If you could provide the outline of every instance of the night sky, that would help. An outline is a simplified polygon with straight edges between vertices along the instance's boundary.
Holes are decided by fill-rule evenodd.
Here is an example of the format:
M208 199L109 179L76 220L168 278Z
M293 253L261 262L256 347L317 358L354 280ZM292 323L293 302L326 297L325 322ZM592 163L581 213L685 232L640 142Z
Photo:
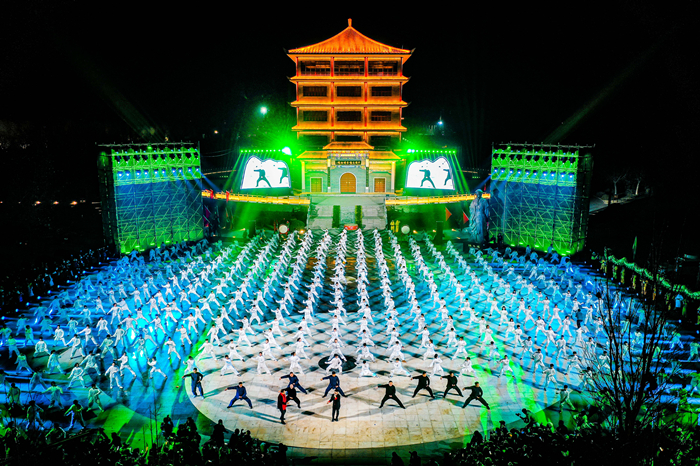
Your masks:
M261 103L282 113L293 98L293 86L287 79L295 70L284 50L320 42L342 31L351 17L355 28L369 37L393 46L416 50L403 70L410 79L403 96L411 105L403 112L408 130L443 119L449 135L482 167L488 167L491 143L514 141L596 144L594 153L597 188L605 187L605 174L619 169L644 170L649 182L661 186L677 185L678 178L666 176L681 168L684 177L697 168L693 135L700 122L697 48L693 46L698 16L690 1L674 7L667 2L614 2L604 10L561 4L559 9L495 7L488 9L465 4L422 4L418 10L403 3L399 11L371 6L371 14L358 2L346 11L313 3L287 4L277 13L273 6L214 6L126 8L120 5L85 8L73 2L25 2L2 18L0 57L0 134L4 146L3 169L24 170L49 157L52 171L42 177L50 183L54 172L65 181L59 191L71 194L73 175L94 189L95 142L186 140L202 143L202 153L216 155L231 147ZM45 151L33 157L18 156L17 145L26 142Z

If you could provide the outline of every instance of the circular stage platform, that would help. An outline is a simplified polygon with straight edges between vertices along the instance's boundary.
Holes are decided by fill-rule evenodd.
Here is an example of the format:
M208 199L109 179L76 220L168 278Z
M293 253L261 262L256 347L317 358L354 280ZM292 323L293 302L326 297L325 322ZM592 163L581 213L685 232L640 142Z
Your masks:
M325 342L330 328L328 313L317 313L313 337L307 340L318 341L306 350L309 358L301 361L305 375L298 374L301 384L309 393L297 392L302 408L291 402L286 415L286 425L280 424L277 403L278 391L288 385L280 377L288 373L289 363L283 360L279 351L272 351L280 360L266 362L274 375L257 375L255 360L233 361L242 376L220 376L221 361L205 356L196 357L197 365L207 375L203 382L205 397L193 397L187 385L190 400L199 411L213 422L222 419L228 430L241 429L250 430L252 436L271 442L306 450L308 455L325 455L321 450L333 450L335 455L355 456L358 449L377 449L378 458L390 456L390 451L413 450L435 452L436 445L444 447L461 446L473 431L486 432L504 421L508 426L523 423L516 415L524 406L543 420L542 410L559 400L554 390L544 391L541 371L533 380L531 372L521 369L516 358L513 362L515 377L508 375L500 377L495 365L479 357L478 328L468 329L468 324L458 323L458 333L468 341L467 349L473 361L477 376L459 376L459 368L464 358L450 359L451 353L440 351L445 372L452 370L458 375L460 389L479 381L484 391L483 397L491 407L490 412L475 399L467 408L462 408L470 389L460 397L452 390L444 400L445 380L436 375L431 377L431 387L436 398L432 400L424 390L412 398L417 381L405 376L390 377L391 365L384 354L388 340L383 333L378 336L384 340L373 349L377 361L369 364L378 377L358 377L360 370L356 367L340 375L341 386L348 398L342 398L339 422L331 423L330 395L323 397L327 384L322 378L327 374L318 364L330 354ZM424 370L430 375L429 363L415 350L420 344L420 337L416 336L416 324L407 319L400 328L406 359L403 365L414 377ZM376 387L390 380L397 386L397 396L405 406L405 411L390 399L380 410L379 405L385 389ZM226 408L236 392L224 390L237 385L239 381L243 382L253 403L253 409L240 399L231 409ZM350 335L359 328L356 312L348 312L347 325L340 330ZM282 327L287 336L276 339L283 349L291 343L293 332ZM246 358L257 356L256 347L241 346L237 349ZM578 386L577 376L558 380ZM575 404L586 403L575 392L572 396ZM217 356L227 353L224 339ZM435 335L434 340L444 343L445 337ZM557 422L557 415L553 410L550 416ZM354 348L347 348L347 357Z

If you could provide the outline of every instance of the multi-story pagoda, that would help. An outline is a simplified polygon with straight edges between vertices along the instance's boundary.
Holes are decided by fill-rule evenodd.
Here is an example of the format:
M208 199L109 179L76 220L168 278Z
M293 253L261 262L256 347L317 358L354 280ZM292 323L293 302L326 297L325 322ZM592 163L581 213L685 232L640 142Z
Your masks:
M314 193L382 193L395 191L396 162L401 159L392 151L406 129L402 124L402 109L408 105L402 98L403 85L409 80L403 74L403 65L413 51L389 46L368 38L353 28L350 19L347 28L335 36L322 42L288 51L288 55L296 63L296 75L289 80L296 86L296 100L291 104L297 111L297 123L293 128L302 146L315 149L303 152L297 159L301 163L302 191Z

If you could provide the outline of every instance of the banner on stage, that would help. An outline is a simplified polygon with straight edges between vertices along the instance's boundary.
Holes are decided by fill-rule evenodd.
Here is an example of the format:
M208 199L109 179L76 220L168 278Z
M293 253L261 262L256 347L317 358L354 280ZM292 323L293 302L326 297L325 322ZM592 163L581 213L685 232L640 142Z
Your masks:
M448 161L445 157L439 157L433 161L426 159L414 161L408 165L405 187L410 188L434 189L445 190L455 190L452 173L452 170Z
M278 188L290 188L289 168L287 163L279 160L269 159L262 160L254 155L248 159L245 166L243 178L241 184L241 189Z

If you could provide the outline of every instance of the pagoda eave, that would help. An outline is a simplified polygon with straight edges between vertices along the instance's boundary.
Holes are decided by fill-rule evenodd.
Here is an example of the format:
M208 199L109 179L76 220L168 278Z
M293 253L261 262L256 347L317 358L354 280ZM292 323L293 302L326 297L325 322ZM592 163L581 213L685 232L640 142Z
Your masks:
M370 127L358 126L336 127L330 127L326 126L322 127L318 126L297 126L292 126L291 130L297 132L301 131L308 132L322 132L326 133L331 132L359 132L357 131L372 133L384 133L407 132L406 128L402 126L394 126Z
M410 104L404 101L396 102L369 102L335 101L330 103L326 101L322 102L295 101L290 103L291 106L295 108L310 108L314 109L323 108L349 108L353 109L362 108L366 108L377 109L384 108L388 110L394 109L398 107L406 107Z
M287 79L294 83L301 82L311 82L326 83L329 81L361 81L371 84L375 82L380 83L391 81L391 82L404 83L408 82L410 78L406 76L398 76L394 75L390 76L366 76L362 75L356 76L325 76L311 75L309 76L295 76Z

